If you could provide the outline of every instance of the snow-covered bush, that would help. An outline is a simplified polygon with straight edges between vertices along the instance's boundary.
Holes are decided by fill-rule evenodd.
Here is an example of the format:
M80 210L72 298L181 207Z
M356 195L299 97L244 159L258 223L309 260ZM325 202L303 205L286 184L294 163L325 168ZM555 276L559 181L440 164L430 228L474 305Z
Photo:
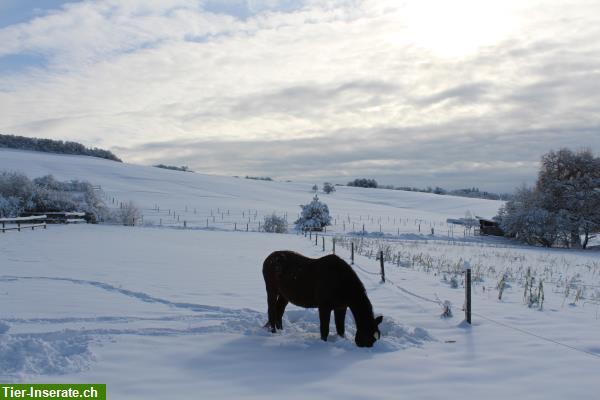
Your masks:
M269 216L265 216L264 220L263 229L264 232L277 233L288 233L288 224L285 218L280 217L273 213L273 214Z
M10 197L6 198L0 195L0 218L17 217L21 213L22 209L19 199L15 197Z
M295 221L296 229L299 230L320 230L326 226L331 225L331 219L328 206L324 203L320 202L316 194L313 199L309 204L301 205L302 211L299 219Z
M140 223L142 214L141 211L135 203L131 201L127 202L128 203L123 203L120 209L116 210L113 214L111 219L115 222L125 225L129 226L133 226Z
M24 210L31 208L33 204L32 200L34 196L34 186L27 176L21 173L16 172L2 171L0 174L0 216L5 217L16 217Z
M37 212L70 211L87 212L93 214L96 219L104 219L108 214L107 208L88 182L75 181L65 182L58 181L49 175L31 180L25 175L20 173L3 171L0 175L0 217L15 217L24 212Z
M89 182L73 180L64 182L58 181L51 175L49 175L32 180L35 187L34 204L35 211L45 212L43 211L72 211L87 212L93 214L96 220L103 220L109 218L109 212L103 201L99 197Z

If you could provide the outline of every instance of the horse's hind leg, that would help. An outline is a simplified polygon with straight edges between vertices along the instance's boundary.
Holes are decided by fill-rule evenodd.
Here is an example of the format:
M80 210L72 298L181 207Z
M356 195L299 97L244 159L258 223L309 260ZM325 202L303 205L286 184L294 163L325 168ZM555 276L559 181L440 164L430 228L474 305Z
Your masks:
M334 315L337 334L342 337L344 337L345 331L345 317L347 309L346 307L340 307L334 309Z
M285 297L280 294L279 293L275 306L275 320L276 328L281 330L282 328L283 330L282 323L282 317L284 313L286 307L288 303L288 301Z

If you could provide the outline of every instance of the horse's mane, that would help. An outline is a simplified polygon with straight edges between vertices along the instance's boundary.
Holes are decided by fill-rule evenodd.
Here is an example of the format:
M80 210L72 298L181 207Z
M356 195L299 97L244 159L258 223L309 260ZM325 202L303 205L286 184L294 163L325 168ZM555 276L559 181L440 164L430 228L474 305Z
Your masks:
M374 314L372 305L367 295L364 285L353 268L339 256L332 254L316 259L312 259L317 262L322 260L324 262L334 262L339 265L340 269L344 272L344 276L343 276L345 283L353 295L357 295L352 300L349 306L356 320L357 325L363 322L366 323L374 319Z

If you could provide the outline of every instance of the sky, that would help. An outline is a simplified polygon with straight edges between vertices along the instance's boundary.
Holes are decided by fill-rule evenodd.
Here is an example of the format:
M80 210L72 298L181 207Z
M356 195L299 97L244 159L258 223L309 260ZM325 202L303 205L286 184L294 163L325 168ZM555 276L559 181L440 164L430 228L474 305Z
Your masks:
M68 1L0 0L0 133L78 141L88 146L109 149L128 162L147 165L159 163L188 166L195 171L223 175L254 175L282 179L343 183L358 177L375 178L379 183L406 186L476 187L497 192L509 192L522 183L534 183L542 154L563 147L600 152L600 0L534 1L439 0L322 0L124 0Z

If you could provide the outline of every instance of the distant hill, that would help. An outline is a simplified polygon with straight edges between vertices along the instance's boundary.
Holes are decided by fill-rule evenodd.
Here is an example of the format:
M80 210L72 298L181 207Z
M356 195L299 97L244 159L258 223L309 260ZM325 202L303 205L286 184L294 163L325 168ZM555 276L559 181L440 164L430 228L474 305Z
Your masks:
M123 161L111 152L107 150L96 148L87 148L83 145L76 142L27 137L11 135L4 135L0 134L0 148L8 148L61 154L82 155L102 158L119 162Z

